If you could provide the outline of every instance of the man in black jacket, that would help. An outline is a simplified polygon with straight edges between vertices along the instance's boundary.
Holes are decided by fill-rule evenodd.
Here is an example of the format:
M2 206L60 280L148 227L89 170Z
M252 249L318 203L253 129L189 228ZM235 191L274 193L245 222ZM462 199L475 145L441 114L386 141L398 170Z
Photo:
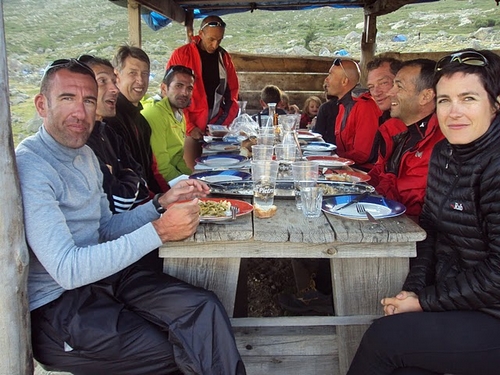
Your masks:
M116 105L116 117L106 117L105 121L121 136L129 148L133 157L142 167L145 178L151 191L155 193L162 193L168 190L169 186L159 172L156 163L150 144L151 130L147 121L141 114L142 106L140 101L147 91L149 83L150 61L146 53L141 48L126 46L121 46L112 61L117 79L117 85L120 91Z
M96 123L89 139L86 144L92 148L99 160L104 179L103 186L110 203L110 208L113 213L124 212L149 199L150 193L146 182L142 176L142 167L133 158L130 151L119 135L103 121L104 117L114 117L116 113L116 102L119 90L116 86L116 77L110 61L90 56L84 56L79 58L94 71L98 85L98 94L96 112Z

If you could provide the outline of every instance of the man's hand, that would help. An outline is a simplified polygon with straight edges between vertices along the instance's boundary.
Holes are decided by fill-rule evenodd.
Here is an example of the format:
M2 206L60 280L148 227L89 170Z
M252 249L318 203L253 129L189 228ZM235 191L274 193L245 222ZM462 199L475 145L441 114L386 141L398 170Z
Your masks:
M152 223L162 242L164 243L168 241L179 241L189 237L194 234L198 226L200 209L198 203L198 199L192 199L194 200L172 204L164 214L159 219L152 222Z
M410 312L419 312L423 311L419 302L418 296L412 292L402 291L392 298L385 298L381 300L381 303L384 307L384 312L386 316L395 314L399 313Z
M199 128L195 127L191 130L191 131L189 135L194 139L196 140L200 140L203 139L204 134L203 133Z
M205 197L209 194L210 190L209 186L202 181L193 179L186 179L180 181L174 185L171 189L161 196L158 201L165 209L169 209L170 205L176 202L186 200L190 200L194 198Z

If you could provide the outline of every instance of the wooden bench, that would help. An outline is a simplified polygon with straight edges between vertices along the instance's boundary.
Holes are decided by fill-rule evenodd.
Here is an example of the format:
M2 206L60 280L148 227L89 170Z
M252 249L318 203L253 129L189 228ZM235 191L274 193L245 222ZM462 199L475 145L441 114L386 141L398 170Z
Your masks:
M240 85L240 99L247 102L247 111L254 114L262 109L259 102L261 90L268 84L275 85L288 94L290 99L290 104L296 104L301 110L307 97L315 95L324 100L324 91L323 87L324 81L332 64L332 57L324 57L286 56L262 55L249 55L233 53L231 55L236 69Z

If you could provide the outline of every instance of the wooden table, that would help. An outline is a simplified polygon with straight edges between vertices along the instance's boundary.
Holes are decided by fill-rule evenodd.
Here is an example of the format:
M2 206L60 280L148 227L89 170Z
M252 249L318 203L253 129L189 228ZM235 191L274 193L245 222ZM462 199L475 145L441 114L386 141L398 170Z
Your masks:
M258 219L249 214L227 224L201 224L194 236L183 242L169 243L160 249L160 256L164 258L164 271L188 282L214 291L223 303L229 315L233 313L240 262L241 258L330 258L335 316L320 317L237 318L232 320L238 344L250 375L261 374L345 374L364 332L372 320L382 315L380 299L399 292L408 271L409 258L416 255L416 242L425 239L425 232L406 216L380 220L380 224L366 221L346 219L327 214L315 219L307 219L296 209L294 200L275 200L278 210L276 215L269 219Z

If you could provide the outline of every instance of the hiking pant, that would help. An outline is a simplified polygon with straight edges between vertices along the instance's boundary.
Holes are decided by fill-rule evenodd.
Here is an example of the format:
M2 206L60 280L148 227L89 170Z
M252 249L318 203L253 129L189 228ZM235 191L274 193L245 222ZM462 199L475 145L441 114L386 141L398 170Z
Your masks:
M476 311L451 311L447 312L424 312L402 313L385 317L375 320L366 332L363 338L349 370L347 375L426 375L445 374L496 375L500 373L500 320L488 314Z
M156 273L137 265L133 265L117 274L95 283L65 292L56 300L32 311L32 344L35 359L47 370L67 371L76 375L123 374L132 375L191 374L210 375L235 374L242 375L246 373L236 346L230 323L222 304L212 292L188 284L168 275Z

